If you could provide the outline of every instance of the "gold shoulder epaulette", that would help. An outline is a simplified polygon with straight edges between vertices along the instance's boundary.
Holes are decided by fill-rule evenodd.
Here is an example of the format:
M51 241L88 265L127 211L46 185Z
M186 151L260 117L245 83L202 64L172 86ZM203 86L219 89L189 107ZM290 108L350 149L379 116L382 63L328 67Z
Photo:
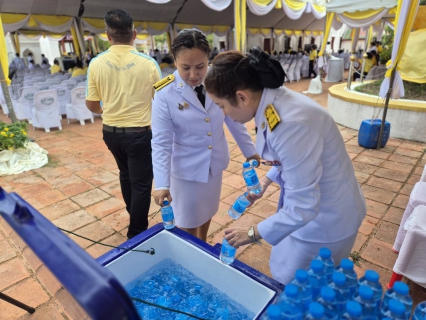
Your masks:
M173 74L171 74L154 84L153 86L156 91L158 91L160 90L169 84L174 81L175 78Z
M281 120L278 113L275 108L273 104L270 104L266 107L265 112L265 116L267 120L270 130L273 131L275 127L279 124Z

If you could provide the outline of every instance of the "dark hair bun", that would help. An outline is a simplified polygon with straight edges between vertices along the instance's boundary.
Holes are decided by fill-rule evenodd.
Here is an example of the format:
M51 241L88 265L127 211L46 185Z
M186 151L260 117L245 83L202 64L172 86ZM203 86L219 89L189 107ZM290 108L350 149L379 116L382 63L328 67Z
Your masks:
M276 59L271 59L269 55L258 47L252 49L252 53L247 55L250 62L250 66L258 72L260 76L260 79L264 87L274 89L278 88L283 85L286 76L284 71L280 63Z

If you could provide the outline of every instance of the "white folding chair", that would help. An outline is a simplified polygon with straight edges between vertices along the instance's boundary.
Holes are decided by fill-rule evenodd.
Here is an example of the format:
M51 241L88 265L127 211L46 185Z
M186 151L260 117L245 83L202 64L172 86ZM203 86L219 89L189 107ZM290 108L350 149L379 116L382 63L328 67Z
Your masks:
M22 85L26 87L31 86L32 86L39 81L29 80L24 80L22 83Z
M47 74L45 77L46 81L48 79L54 79L56 76L56 74Z
M70 80L76 80L78 83L86 80L86 75L82 75L78 76L70 78Z
M21 93L20 94L18 105L17 115L18 119L23 120L28 120L28 121L31 125L33 116L32 112L32 108L34 108L34 94L39 91L39 87L24 87L20 89Z
M63 84L67 86L69 95L68 97L69 99L69 104L71 101L71 92L75 87L76 89L77 83L78 85L77 81L71 79L69 80L65 80L60 83Z
M62 75L63 78L70 79L72 75L71 73L64 73L66 74Z
M44 82L49 83L52 85L61 84L62 80L63 79L58 78L54 78L52 79L45 79L47 80Z
M76 86L79 87L86 87L86 82L81 82Z
M41 76L37 75L30 80L40 82L45 82L46 78L45 80L45 76Z
M85 125L85 120L89 118L93 124L94 122L93 115L91 111L86 107L86 99L85 88L81 87L79 88L74 88L71 92L71 103L67 105L67 118L69 123L70 119L75 119L79 120L81 125Z
M55 90L57 93L59 108L59 114L62 115L67 113L67 109L66 107L69 100L69 96L68 89L66 85L58 84L50 86L49 90Z
M301 77L301 69L303 65L303 60L301 59L299 60L298 60L295 68L294 75L296 81L300 81Z
M45 91L40 91L34 94L33 124L33 129L40 128L44 128L46 132L50 132L50 128L58 127L60 131L62 128L61 123L58 117L58 99L57 94L55 90L43 90Z
M43 82L40 82L33 84L33 87L35 87L39 88L39 91L44 90L48 90L49 88L52 84L50 83Z

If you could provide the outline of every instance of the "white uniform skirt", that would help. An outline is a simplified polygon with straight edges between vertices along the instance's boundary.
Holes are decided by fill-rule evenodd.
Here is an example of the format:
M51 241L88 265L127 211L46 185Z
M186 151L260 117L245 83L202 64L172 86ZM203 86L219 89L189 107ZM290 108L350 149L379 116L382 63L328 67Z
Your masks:
M320 248L325 247L329 248L331 250L335 265L339 265L341 259L348 258L356 239L357 233L337 242L327 243L323 243L307 242L291 236L288 236L278 244L272 247L270 262L270 270L274 279L286 285L294 278L296 270L308 268L312 260L318 253Z
M195 228L201 226L213 217L218 210L219 206L222 181L222 172L213 178L210 171L209 174L209 178L207 183L192 181L187 181L170 176L170 191L172 198L172 205L175 218L175 223L178 227L187 228Z

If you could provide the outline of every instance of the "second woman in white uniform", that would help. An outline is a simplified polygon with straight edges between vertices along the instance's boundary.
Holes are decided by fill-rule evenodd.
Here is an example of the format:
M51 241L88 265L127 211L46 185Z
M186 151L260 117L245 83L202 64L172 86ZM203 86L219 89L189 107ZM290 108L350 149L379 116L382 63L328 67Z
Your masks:
M226 238L231 245L237 248L242 245L263 239L273 246L270 261L270 270L274 278L282 283L287 284L294 276L296 269L306 269L321 247L329 247L336 262L349 255L357 235L358 229L366 213L365 200L355 177L354 170L339 130L329 113L312 100L305 96L282 87L284 80L284 72L280 64L259 50L255 50L247 58L237 51L218 54L214 61L204 82L208 93L224 112L237 122L244 123L254 119L257 127L256 147L259 154L272 168L261 182L262 190L258 196L250 194L249 199L253 201L262 196L267 187L274 181L280 185L281 191L277 212L257 225L225 229Z
M178 70L155 85L156 93L154 98L152 116L152 153L155 188L154 195L155 202L161 206L165 198L172 202L176 225L205 241L211 219L218 210L219 205L223 171L227 168L230 158L227 142L222 124L226 124L246 158L259 158L249 135L244 125L236 122L225 116L222 112L205 93L203 82L208 69L208 58L210 54L209 44L202 32L195 29L183 29L173 41L172 53Z

